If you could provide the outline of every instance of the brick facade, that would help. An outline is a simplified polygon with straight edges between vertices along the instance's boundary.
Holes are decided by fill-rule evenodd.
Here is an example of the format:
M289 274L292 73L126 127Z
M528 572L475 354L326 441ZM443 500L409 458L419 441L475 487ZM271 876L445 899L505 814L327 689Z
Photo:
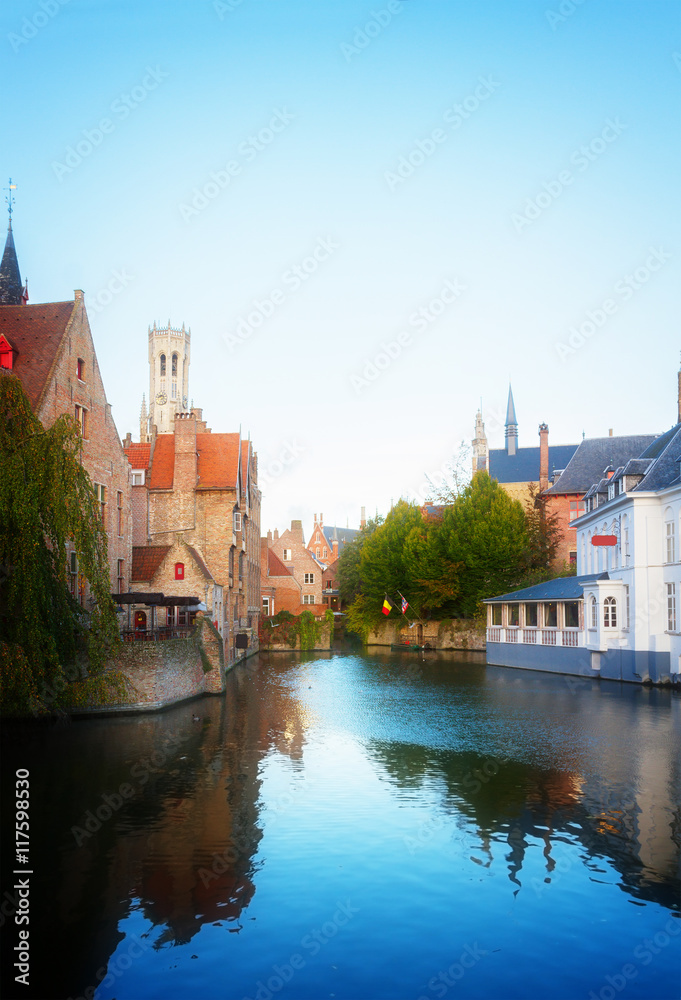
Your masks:
M12 367L24 386L35 414L45 427L50 427L62 413L75 416L82 430L83 443L82 462L98 492L108 540L108 557L112 592L128 591L130 575L132 538L131 495L129 468L108 403L98 363L82 291L75 290L74 301L26 306L0 306L0 331L13 348ZM87 584L74 564L72 592L85 605L90 594Z
M289 529L279 536L278 531L270 532L265 540L268 550L272 552L283 565L287 573L276 576L267 572L262 578L263 596L266 588L276 588L273 595L275 613L281 610L288 610L295 614L299 614L304 610L309 610L318 616L324 613L328 606L324 602L322 593L323 587L323 566L318 563L305 544L301 520L293 520Z
M135 519L134 536L146 546L172 546L177 559L169 554L155 575L150 589L174 595L198 596L208 606L207 616L214 622L224 641L226 660L231 663L237 657L236 636L247 634L249 648L256 648L260 605L260 492L257 485L257 457L249 441L242 441L239 434L214 434L207 428L200 409L175 414L172 434L152 434L144 485L134 487L136 494L133 510ZM189 549L184 580L178 582L173 573L181 546ZM127 438L125 444L132 461L143 462L140 447Z

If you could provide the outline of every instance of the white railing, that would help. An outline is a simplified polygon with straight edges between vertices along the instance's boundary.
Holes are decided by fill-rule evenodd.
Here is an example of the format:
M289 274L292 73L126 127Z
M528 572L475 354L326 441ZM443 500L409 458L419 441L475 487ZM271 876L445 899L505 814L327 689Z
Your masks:
M579 647L585 644L584 633L578 629L538 628L496 627L488 627L486 637L488 642L504 643L536 644L550 646Z

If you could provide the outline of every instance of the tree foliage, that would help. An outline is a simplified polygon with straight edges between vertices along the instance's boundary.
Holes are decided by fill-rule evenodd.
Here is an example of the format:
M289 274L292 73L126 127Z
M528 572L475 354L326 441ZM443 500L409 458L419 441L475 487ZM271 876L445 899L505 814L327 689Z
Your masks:
M377 515L375 519L369 519L365 525L352 541L345 543L338 561L337 578L339 592L342 600L348 603L352 602L361 592L361 576L360 565L362 549L366 541L383 522L383 518Z
M74 418L62 415L48 430L35 418L20 381L11 373L0 372L0 704L5 714L36 713L104 691L102 670L107 649L118 637L107 559L107 541L90 477L80 463L82 443ZM75 548L80 569L89 582L93 600L86 610L71 597L68 587L67 542ZM65 666L74 664L79 647L87 651L87 682L65 683ZM121 677L113 677L117 688Z
M423 516L421 508L401 500L350 558L361 589L348 612L348 627L366 639L368 632L383 619L381 608L386 594L394 599L401 593L409 600L411 614L421 618L474 617L484 599L548 577L558 541L557 518L548 512L545 499L535 490L526 509L485 472L477 472L466 486L456 483L450 494L436 498L448 501L435 516Z

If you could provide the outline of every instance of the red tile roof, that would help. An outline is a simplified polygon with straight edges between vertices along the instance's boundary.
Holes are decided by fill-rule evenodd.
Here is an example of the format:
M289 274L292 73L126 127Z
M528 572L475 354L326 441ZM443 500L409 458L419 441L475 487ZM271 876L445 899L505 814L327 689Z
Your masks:
M153 489L172 489L173 483L175 448L174 434L163 434L157 436L154 447L150 476L148 480L149 487Z
M225 433L215 434L197 434L198 470L199 479L198 488L206 489L211 488L236 488L238 472L240 435L236 433L230 434Z
M166 555L170 550L171 546L159 546L141 547L133 546L132 551L132 566L131 581L151 581Z
M42 396L60 345L74 309L75 301L19 306L0 306L0 331L16 352L13 370L20 379L35 412Z
M289 576L293 575L291 570L285 566L285 565L273 551L269 548L268 553L268 576Z
M124 450L132 469L149 469L151 443L130 443Z
M198 468L198 489L207 489L236 488L239 456L239 434L226 434L200 433L197 436ZM175 434L161 434L156 439L151 466L149 485L152 489L171 489L173 485L175 450Z

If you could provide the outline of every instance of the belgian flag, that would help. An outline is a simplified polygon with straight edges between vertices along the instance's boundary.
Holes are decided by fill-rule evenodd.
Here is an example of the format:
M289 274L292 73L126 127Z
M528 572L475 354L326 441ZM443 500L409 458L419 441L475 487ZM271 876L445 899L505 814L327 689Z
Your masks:
M389 615L394 606L390 600L386 595L382 608L382 614Z

